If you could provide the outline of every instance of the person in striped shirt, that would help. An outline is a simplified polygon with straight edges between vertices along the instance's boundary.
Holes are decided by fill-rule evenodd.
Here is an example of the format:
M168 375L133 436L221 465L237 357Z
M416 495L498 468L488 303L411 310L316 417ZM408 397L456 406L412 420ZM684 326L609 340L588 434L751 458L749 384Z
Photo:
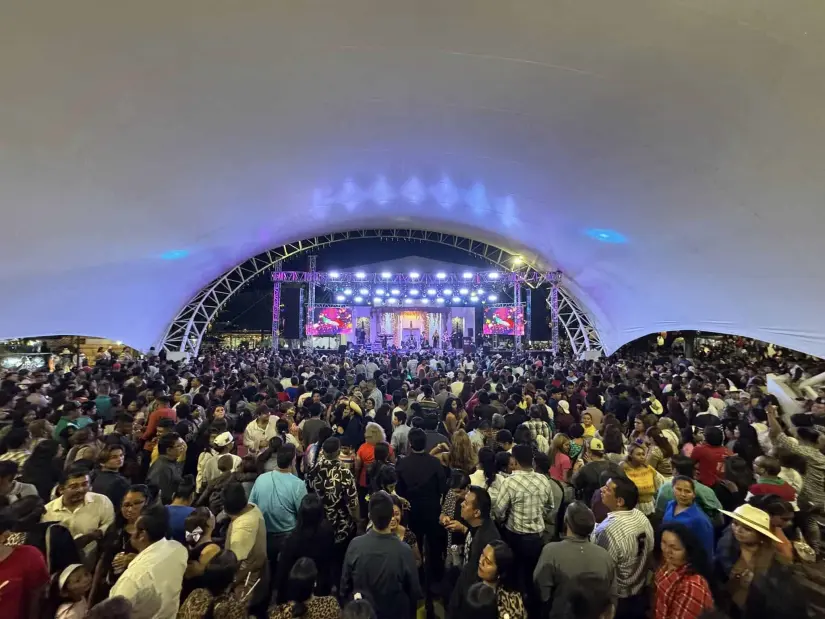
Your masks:
M654 545L654 531L647 517L636 508L639 496L639 491L635 484L625 477L615 476L610 478L601 490L602 503L610 510L607 518L597 526L595 533L595 542L609 552L616 565L616 589L618 600L615 619L628 619L645 616L648 600L643 591L649 569L649 561Z

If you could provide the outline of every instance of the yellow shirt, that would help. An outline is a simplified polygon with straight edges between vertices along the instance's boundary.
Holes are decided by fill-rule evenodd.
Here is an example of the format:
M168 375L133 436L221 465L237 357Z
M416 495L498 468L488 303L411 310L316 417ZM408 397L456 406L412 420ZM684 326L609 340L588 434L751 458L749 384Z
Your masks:
M591 424L590 426L583 426L584 432L584 438L591 438L595 437L596 432L596 428L595 425Z
M626 465L623 470L628 478L637 486L639 493L639 503L648 503L652 502L656 491L655 484L656 470L646 464L644 467L634 468Z

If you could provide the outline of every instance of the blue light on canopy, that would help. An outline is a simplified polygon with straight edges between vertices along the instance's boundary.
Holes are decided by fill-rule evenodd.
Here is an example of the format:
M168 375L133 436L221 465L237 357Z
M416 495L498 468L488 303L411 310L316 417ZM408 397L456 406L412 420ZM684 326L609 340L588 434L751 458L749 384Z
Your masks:
M605 243L620 244L627 243L628 241L627 237L617 231L608 229L589 229L584 232L587 236L597 241Z
M179 249L165 251L160 257L164 260L179 260L184 258L189 255L189 250Z

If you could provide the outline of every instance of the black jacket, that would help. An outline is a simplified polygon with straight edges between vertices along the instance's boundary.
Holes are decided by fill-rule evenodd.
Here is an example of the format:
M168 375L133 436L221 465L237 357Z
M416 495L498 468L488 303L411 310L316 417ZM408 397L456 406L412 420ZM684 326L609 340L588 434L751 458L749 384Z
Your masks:
M112 471L98 470L93 473L93 478L90 491L108 496L115 508L116 513L119 513L121 501L130 487L129 481L118 472Z
M477 573L480 559L484 549L490 542L501 539L501 536L493 520L489 518L477 528L471 531L472 538L470 543L469 552L458 578L449 603L449 617L460 617L464 603L464 596L471 585L479 581Z

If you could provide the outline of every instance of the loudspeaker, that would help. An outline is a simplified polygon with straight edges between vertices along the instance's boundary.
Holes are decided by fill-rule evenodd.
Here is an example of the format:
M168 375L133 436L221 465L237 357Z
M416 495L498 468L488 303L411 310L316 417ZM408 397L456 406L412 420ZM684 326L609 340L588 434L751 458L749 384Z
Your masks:
M349 342L346 344L339 345L338 350L338 354L342 354L346 353L351 344Z
M474 330L472 327L468 327L467 330L467 337L468 337L472 340L474 334Z
M290 340L300 339L305 335L302 331L304 310L302 302L302 288L282 286L281 291L281 298L283 306L281 314L283 325L281 337Z
M531 340L536 341L547 341L551 339L550 318L551 320L550 312L547 303L547 296L550 291L544 288L538 288L540 289L530 290L531 298L531 314L530 318L531 322L530 327Z

